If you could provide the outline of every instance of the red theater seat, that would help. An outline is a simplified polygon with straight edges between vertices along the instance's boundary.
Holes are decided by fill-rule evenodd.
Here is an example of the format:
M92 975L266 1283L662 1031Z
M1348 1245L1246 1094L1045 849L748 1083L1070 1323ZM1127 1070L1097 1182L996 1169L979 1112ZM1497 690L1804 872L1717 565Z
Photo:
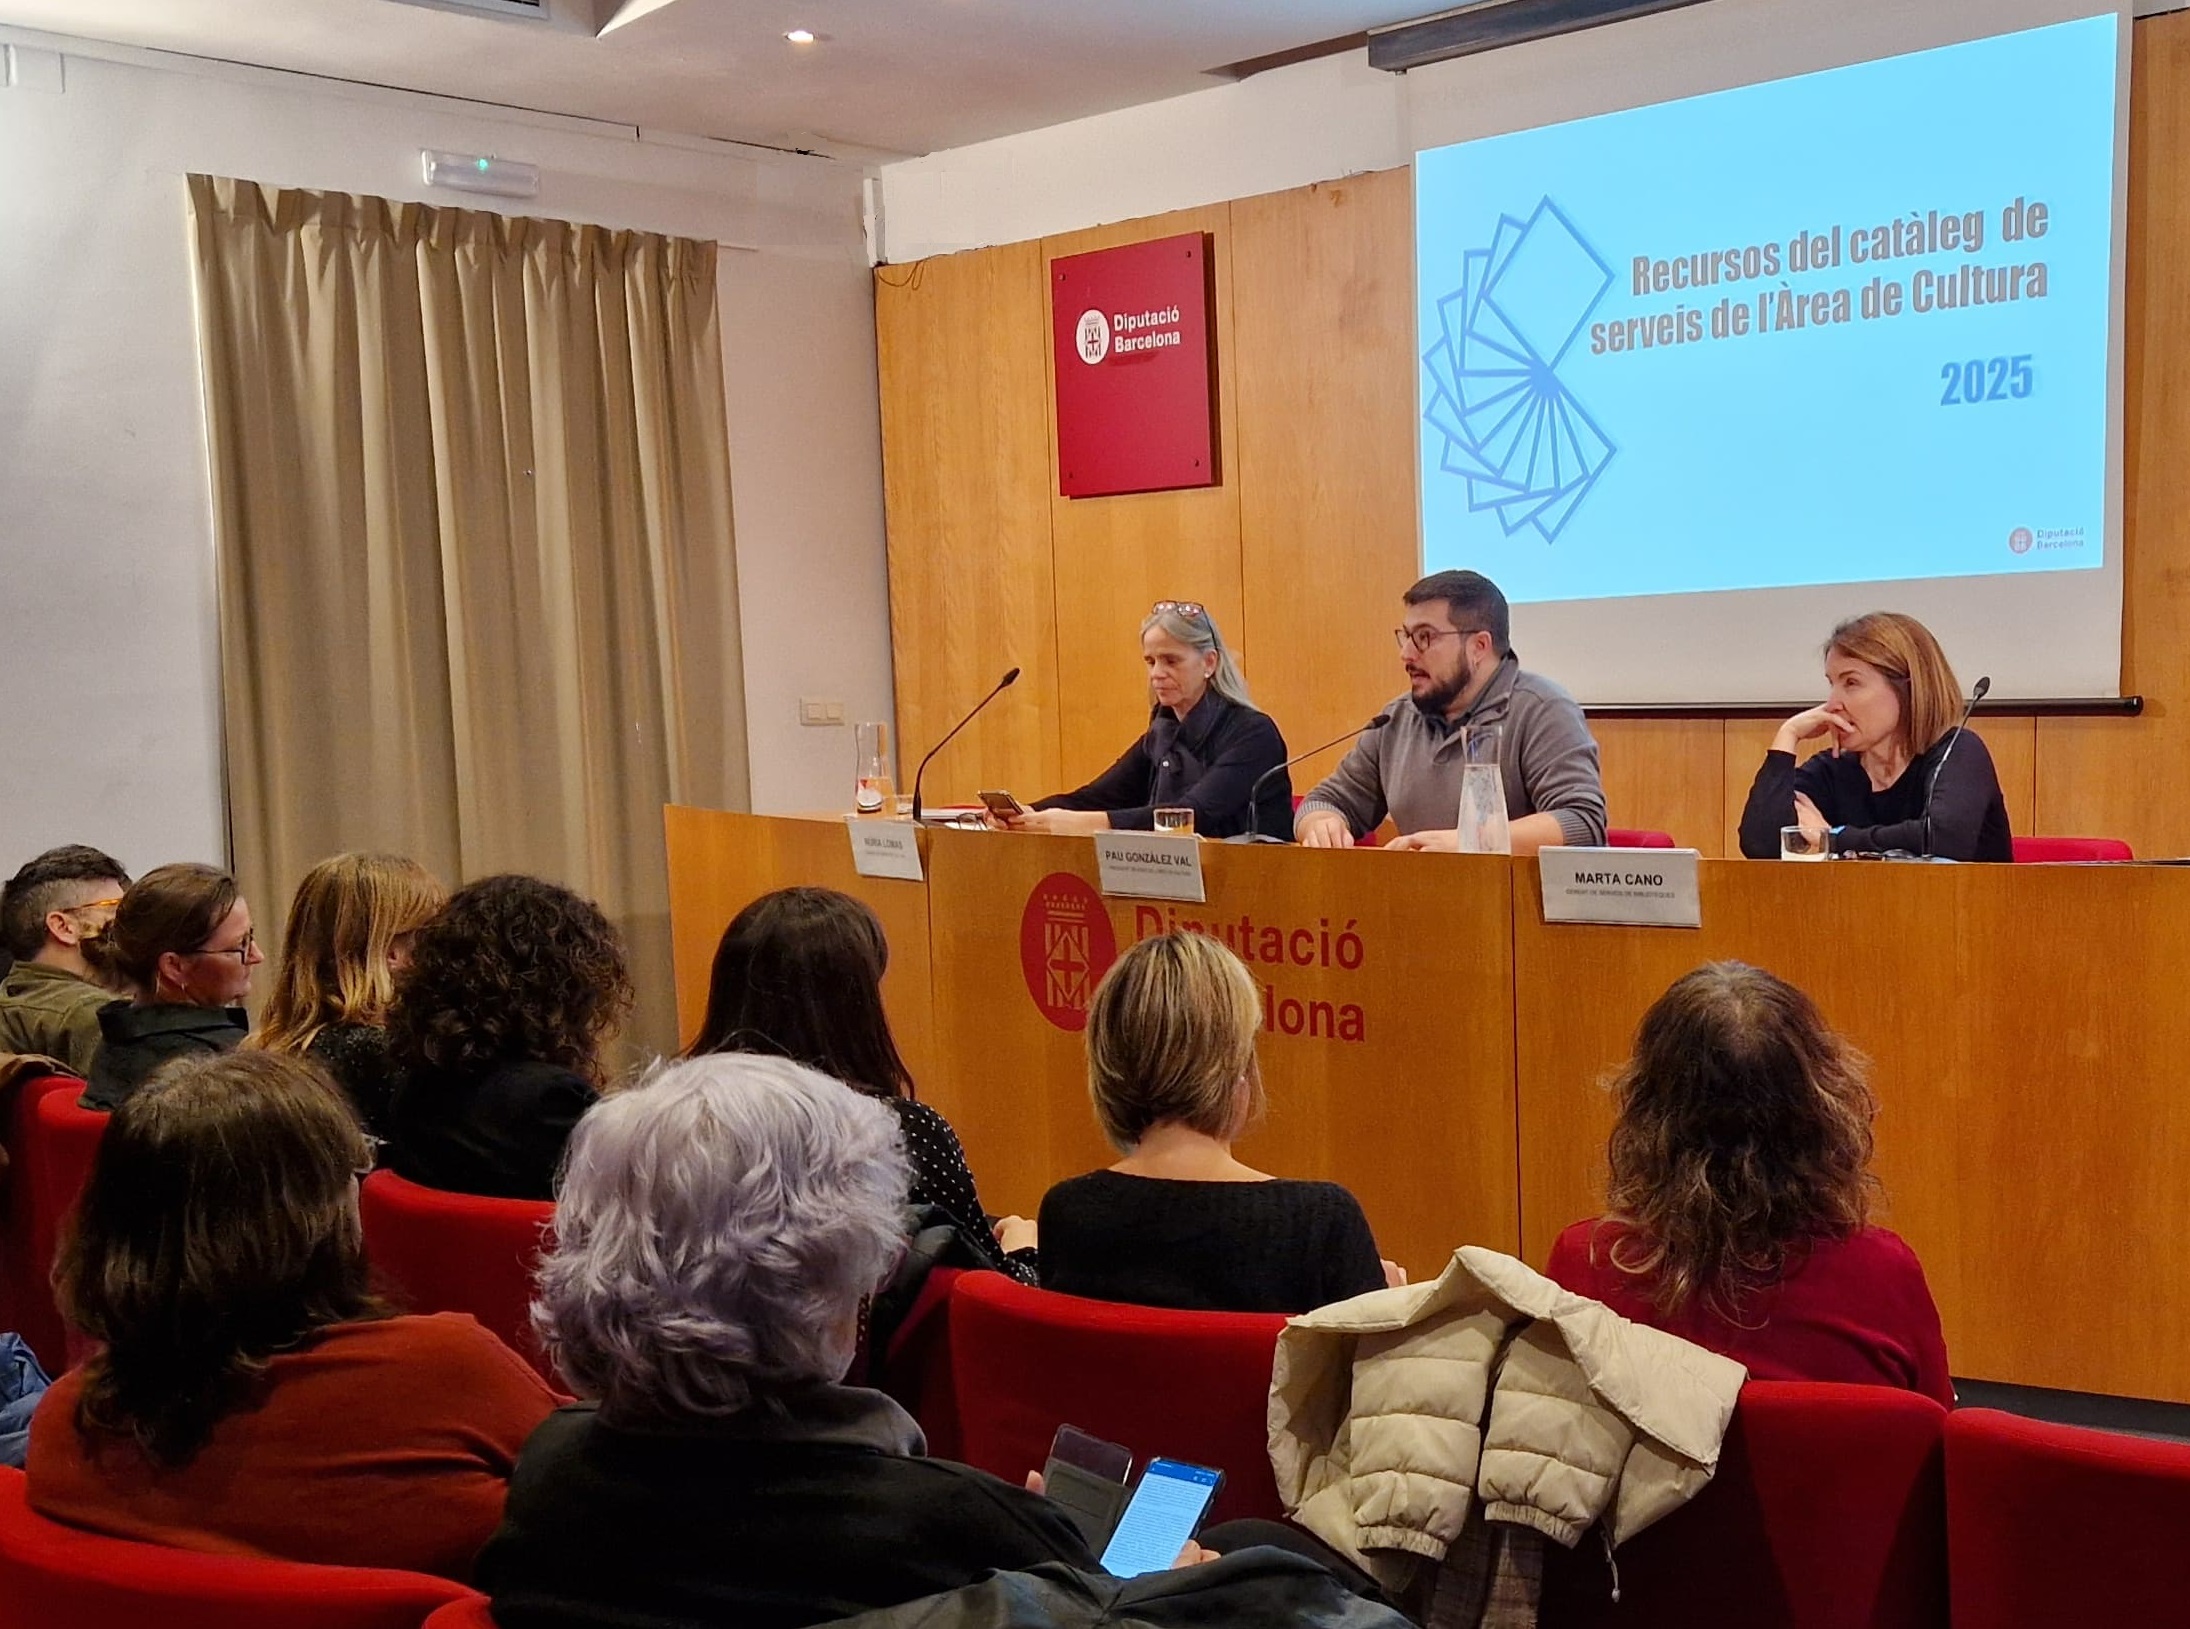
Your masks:
M448 1604L437 1609L426 1619L424 1629L498 1629L486 1597L472 1596Z
M65 1361L65 1331L50 1290L52 1234L41 1226L33 1148L39 1102L51 1094L73 1098L85 1088L81 1079L50 1074L21 1080L0 1099L0 1146L6 1151L6 1168L0 1171L0 1329L20 1332L47 1369L58 1374Z
M28 1508L22 1472L0 1469L0 1629L418 1629L438 1605L475 1595L455 1582L419 1574L218 1556L94 1535L46 1520Z
M1745 1388L1714 1479L1697 1498L1622 1546L1616 1557L1622 1598L1616 1605L1601 1545L1592 1534L1573 1551L1550 1548L1541 1622L1548 1629L1939 1629L1947 1615L1946 1532L1942 1439L1946 1415L1936 1402L1908 1391L1856 1385L1751 1382Z
M1676 847L1673 837L1668 833L1653 830L1622 828L1607 828L1606 846L1622 848L1643 848L1670 849Z
M2111 862L2127 862L2135 859L2131 845L2119 839L2080 837L2013 837L2011 843L2014 863Z
M35 1106L27 1155L35 1215L33 1248L49 1268L57 1253L63 1225L87 1182L110 1116L105 1111L84 1109L77 1102L83 1083L71 1081L72 1090L46 1093ZM74 1332L64 1330L63 1363L72 1365L88 1352L90 1344Z
M1212 1519L1283 1516L1268 1458L1267 1399L1275 1344L1286 1320L1280 1315L1180 1312L1098 1302L1022 1286L998 1273L974 1272L960 1277L951 1296L950 1327L963 1460L1016 1483L1043 1466L1056 1427L1066 1423L1131 1448L1137 1465L1162 1455L1222 1469L1226 1480Z
M930 1457L953 1459L962 1458L952 1357L950 1308L956 1281L965 1274L961 1268L936 1267L930 1270L910 1311L892 1335L879 1368L864 1381L895 1399L920 1422Z
M2184 1535L2190 1532L2190 1445L2032 1421L1992 1410L1971 1409L1954 1412L1946 1427L1947 1497L1953 1629L2020 1629L2061 1624L2148 1625L2183 1623L2190 1612L2180 1560Z
M367 1252L374 1266L396 1287L412 1312L467 1312L527 1358L552 1383L555 1377L531 1330L529 1312L536 1262L551 1239L553 1203L456 1194L422 1187L382 1169L361 1184L360 1205Z

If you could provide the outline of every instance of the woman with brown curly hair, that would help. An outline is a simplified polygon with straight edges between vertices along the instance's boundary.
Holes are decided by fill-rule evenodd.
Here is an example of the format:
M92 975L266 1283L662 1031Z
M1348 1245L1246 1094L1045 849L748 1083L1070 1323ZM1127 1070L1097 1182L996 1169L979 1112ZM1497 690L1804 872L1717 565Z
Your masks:
M368 1141L329 1080L308 1061L256 1050L174 1060L112 1115L54 1275L63 1311L100 1349L52 1387L33 1418L27 1465L27 1497L46 1517L113 1536L195 1550L469 1577L474 1555L499 1521L517 1452L557 1399L521 1359L466 1315L394 1316L369 1290L355 1185L369 1158Z
M389 1016L390 1051L403 1073L391 1114L387 1162L400 1176L429 1187L488 1196L549 1199L571 1129L597 1098L602 1081L601 1048L631 1005L632 990L620 937L595 905L559 885L525 875L499 875L468 884L453 894L441 912L418 931Z
M402 856L346 852L316 864L296 888L283 937L281 959L258 1025L245 1047L310 1057L331 1072L371 1132L385 1129L394 1087L394 1066L389 1056L385 1025L398 972L408 961L414 934L444 903L447 891L419 863Z
M1952 1407L1953 1395L1940 1319L1919 1262L1897 1234L1868 1224L1876 1182L1870 1172L1875 1106L1862 1056L1830 1029L1808 995L1765 971L1732 961L1704 965L1675 982L1642 1019L1632 1056L1612 1083L1620 1107L1609 1145L1608 1214L1567 1228L1553 1248L1547 1276L1636 1320L1742 1361L1759 1378L1884 1384L1923 1392Z

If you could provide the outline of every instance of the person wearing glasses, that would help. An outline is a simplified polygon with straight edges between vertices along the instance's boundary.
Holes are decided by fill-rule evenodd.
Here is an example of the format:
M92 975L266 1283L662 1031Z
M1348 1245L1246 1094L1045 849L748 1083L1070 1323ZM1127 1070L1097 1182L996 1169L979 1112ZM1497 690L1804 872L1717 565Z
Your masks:
M1419 580L1404 594L1403 625L1394 631L1410 691L1386 708L1387 726L1363 734L1332 774L1307 795L1294 823L1297 838L1306 847L1343 847L1376 829L1388 814L1401 834L1391 849L1455 850L1465 764L1465 730L1477 724L1502 724L1499 752L1513 854L1532 854L1542 847L1602 845L1608 819L1596 744L1577 703L1554 682L1522 669L1510 645L1508 602L1494 583L1473 571L1443 571Z
M1141 625L1141 646L1152 710L1149 729L1106 772L1074 791L1048 797L1004 822L1013 830L1065 833L1151 829L1156 808L1191 808L1197 834L1220 838L1249 831L1249 799L1262 775L1285 763L1286 745L1274 721L1254 707L1240 668L1205 607L1193 601L1157 601ZM1288 774L1273 774L1255 797L1254 830L1282 839L1291 836L1292 789Z
M252 970L266 958L256 945L251 913L232 875L202 864L169 864L147 873L123 893L108 932L93 943L93 961L110 983L133 992L100 1008L101 1044L93 1060L82 1106L112 1111L131 1096L159 1066L173 1057L230 1051L245 1039L249 1021L242 1004L250 986Z
M102 1039L97 1013L114 995L98 983L85 946L106 931L130 879L117 861L93 847L70 845L46 851L25 864L0 889L0 947L14 962L0 981L0 1054L35 1054L57 1059L78 1075L87 1075Z

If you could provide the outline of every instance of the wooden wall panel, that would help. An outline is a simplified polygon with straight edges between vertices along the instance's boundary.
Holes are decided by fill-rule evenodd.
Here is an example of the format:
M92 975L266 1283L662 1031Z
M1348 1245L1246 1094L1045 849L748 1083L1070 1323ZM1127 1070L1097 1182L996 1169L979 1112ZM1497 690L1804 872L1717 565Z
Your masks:
M1389 631L1399 622L1400 593L1420 574L1416 532L1411 178L1404 168L1236 202L1232 207L1235 366L1240 391L1239 470L1247 639L1260 659L1249 673L1257 695L1297 753L1366 720L1406 684ZM1309 788L1331 765L1319 759L1301 767L1295 790Z
M1044 792L1082 784L1107 766L1148 727L1149 706L1137 638L1141 622L1157 599L1193 599L1207 606L1223 637L1247 655L1241 605L1240 482L1237 467L1237 392L1233 371L1230 205L1217 205L1049 238L1040 244L1045 290L1041 337L1045 370L1054 368L1054 352L1048 344L1050 260L1118 245L1198 231L1211 234L1218 399L1218 484L1207 488L1068 500L1058 493L1052 372L1046 371L1042 421L1047 430L1059 689L1066 703L1057 720L1063 781Z
M918 759L1014 664L1023 678L939 758L926 792L930 800L967 799L980 787L1050 788L1058 782L1056 628L1051 556L1046 352L1026 337L1043 333L1046 316L1040 246L1028 243L876 269L875 288L899 765L907 790ZM846 735L846 801L853 772Z
M1679 720L1592 718L1589 726L1599 744L1610 825L1668 832L1680 846L1697 848L1708 857L1724 857L1724 722L1716 719Z
M2146 857L2190 855L2190 799L2182 792L2190 765L2190 490L2182 476L2190 466L2190 261L2182 250L2190 235L2190 13L2177 13L2136 23L2130 129L2125 420L2124 690L2146 696L2147 712L2137 719L2045 719L2036 729L2036 810L2039 829L2049 834L2118 836Z

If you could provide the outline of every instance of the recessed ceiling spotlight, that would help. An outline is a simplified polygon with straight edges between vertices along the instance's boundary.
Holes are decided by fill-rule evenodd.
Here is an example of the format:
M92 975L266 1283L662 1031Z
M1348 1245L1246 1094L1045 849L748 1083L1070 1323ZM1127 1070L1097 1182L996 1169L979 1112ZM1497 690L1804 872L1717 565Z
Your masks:
M798 45L808 45L814 43L816 37L812 31L802 28L795 28L785 33L784 38L791 43Z

